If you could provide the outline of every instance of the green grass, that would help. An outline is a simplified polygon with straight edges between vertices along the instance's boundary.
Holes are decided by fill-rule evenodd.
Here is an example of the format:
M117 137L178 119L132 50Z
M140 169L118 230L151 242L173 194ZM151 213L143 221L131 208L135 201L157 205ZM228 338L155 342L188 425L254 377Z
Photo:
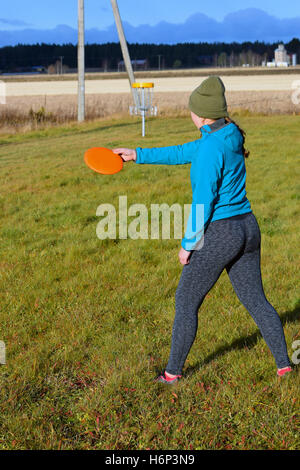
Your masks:
M49 129L28 134L0 137L0 210L0 338L6 342L8 364L0 366L0 449L299 449L299 379L297 372L288 380L277 380L274 361L254 322L238 300L225 273L207 297L199 313L199 331L185 367L186 378L173 390L152 383L152 377L167 363L174 312L174 294L182 271L177 256L180 245L179 240L99 240L96 236L96 208L102 203L118 204L118 195L128 195L128 203L164 203L190 203L189 166L139 166L129 162L121 173L110 177L95 174L83 164L84 150L93 146L157 146L179 144L199 137L188 118L160 118L147 121L147 136L142 140L139 120L107 121ZM297 260L299 249L299 177L296 173L300 149L299 116L244 116L238 120L247 131L247 146L252 151L247 166L247 192L262 232L262 272L266 295L282 317L290 356L293 342L299 338L299 301L297 290Z

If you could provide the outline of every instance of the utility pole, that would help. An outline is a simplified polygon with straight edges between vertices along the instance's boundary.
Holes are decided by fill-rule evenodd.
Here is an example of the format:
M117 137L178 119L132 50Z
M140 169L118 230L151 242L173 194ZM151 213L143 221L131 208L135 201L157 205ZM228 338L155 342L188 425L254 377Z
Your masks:
M63 62L64 56L60 56L60 74L63 74Z
M85 117L85 61L84 38L84 0L78 0L78 121L80 122L84 121Z
M122 23L118 6L117 0L111 0L112 7L117 28L120 43L124 61L129 80L130 86L134 101L136 108L139 105L138 100L138 96L135 89L132 88L132 85L135 81L135 79L130 58L128 50L127 43L125 37Z
M159 72L161 69L161 59L162 55L160 53L158 56L158 64Z

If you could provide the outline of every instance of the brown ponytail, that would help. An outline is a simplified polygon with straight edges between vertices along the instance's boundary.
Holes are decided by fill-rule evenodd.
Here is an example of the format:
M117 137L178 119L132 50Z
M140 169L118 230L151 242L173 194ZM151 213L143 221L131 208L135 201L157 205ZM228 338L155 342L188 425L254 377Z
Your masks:
M250 151L246 150L245 147L245 140L246 132L241 128L240 127L234 120L229 117L226 117L226 122L231 123L233 123L239 130L243 138L243 145L242 150L245 158L248 158L250 154Z

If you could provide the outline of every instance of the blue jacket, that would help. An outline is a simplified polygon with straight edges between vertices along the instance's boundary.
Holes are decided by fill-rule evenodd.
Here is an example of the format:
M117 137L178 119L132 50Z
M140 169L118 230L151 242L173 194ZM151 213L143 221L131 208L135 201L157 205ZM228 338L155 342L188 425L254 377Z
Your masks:
M246 171L243 152L242 153L243 139L241 133L235 124L230 123L214 131L207 125L201 128L202 138L182 145L156 148L136 148L137 153L136 164L166 164L171 165L191 163L190 176L193 195L191 209L184 237L181 246L188 251L195 249L209 223L216 220L230 217L240 214L251 212L251 207L246 195ZM204 205L204 217L199 217L197 209L198 204Z

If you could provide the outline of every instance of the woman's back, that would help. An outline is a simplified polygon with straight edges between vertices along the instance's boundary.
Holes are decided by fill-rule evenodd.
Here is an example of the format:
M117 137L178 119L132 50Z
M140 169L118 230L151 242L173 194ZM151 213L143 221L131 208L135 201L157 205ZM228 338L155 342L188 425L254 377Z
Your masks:
M248 212L251 212L251 207L246 194L246 173L245 160L243 152L243 138L240 131L235 124L231 123L212 130L212 127L206 126L202 127L203 139L207 152L207 158L217 158L220 170L217 189L212 217L212 221Z

